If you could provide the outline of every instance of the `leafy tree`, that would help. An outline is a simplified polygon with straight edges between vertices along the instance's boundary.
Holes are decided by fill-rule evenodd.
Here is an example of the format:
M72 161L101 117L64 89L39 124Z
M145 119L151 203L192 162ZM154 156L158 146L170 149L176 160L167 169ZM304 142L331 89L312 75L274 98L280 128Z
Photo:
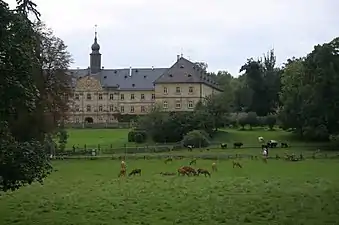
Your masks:
M241 67L240 72L245 72L245 80L247 87L252 91L251 102L249 105L248 111L252 111L256 112L260 116L265 116L269 113L273 113L279 104L280 78L281 71L275 67L276 58L272 49L264 57L257 60L248 59L246 64Z
M328 140L331 134L336 134L339 130L339 123L336 115L339 113L339 55L338 51L339 45L339 38L336 38L329 43L315 46L314 50L303 59L295 59L289 60L284 69L282 80L283 88L280 96L283 106L279 114L282 123L285 128L294 128L300 136L314 140Z
M206 133L199 130L193 130L186 134L183 139L183 144L184 146L188 146L190 145L196 147L206 147L209 145L209 141L207 135L206 137Z
M251 130L254 126L257 126L259 121L258 122L257 114L254 112L249 112L247 115L245 121L246 119L246 125L247 123L250 127Z
M41 181L52 170L48 160L46 152L46 147L51 141L45 138L55 131L58 122L62 121L64 117L64 111L61 105L67 105L66 100L62 98L64 91L60 88L61 84L56 79L66 70L69 65L57 63L61 58L61 54L55 56L54 52L48 51L49 46L43 44L45 39L50 37L44 35L27 17L29 11L39 16L34 3L28 0L18 0L18 7L14 10L10 10L7 4L0 0L0 22L1 33L0 46L0 95L1 99L0 104L0 119L2 131L0 133L1 146L0 149L0 190L4 191L17 189L25 184L29 184L35 181ZM47 69L44 64L53 61L53 66ZM69 86L69 83L61 85ZM60 98L63 101L56 101ZM54 115L62 115L57 117Z
M197 66L202 70L206 72L207 72L208 64L204 62L195 62L196 67Z
M265 123L269 128L270 130L274 130L273 129L276 124L277 120L276 116L271 114L272 115L268 115L265 119Z
M59 150L62 152L66 151L65 150L69 135L68 135L67 131L64 126L63 123L59 128L58 132L57 133L58 140L59 146Z

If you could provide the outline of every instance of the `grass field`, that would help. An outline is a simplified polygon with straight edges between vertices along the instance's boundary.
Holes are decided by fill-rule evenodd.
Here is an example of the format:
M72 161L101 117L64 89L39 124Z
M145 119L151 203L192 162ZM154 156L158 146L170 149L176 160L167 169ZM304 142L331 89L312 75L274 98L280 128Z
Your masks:
M110 146L111 144L115 147L120 147L124 146L124 144L128 143L127 134L128 136L129 129L69 129L68 131L69 137L68 139L67 148L72 148L73 144L75 146L84 147L85 144L90 148L94 147L95 149L99 144L102 146Z
M92 160L54 161L54 167L57 171L51 174L45 181L43 186L36 184L21 189L15 192L0 196L0 224L5 225L9 224L24 225L31 224L40 225L69 225L73 224L82 225L89 224L93 225L116 224L122 225L129 224L133 225L140 224L160 225L179 224L185 225L192 224L197 225L230 224L253 224L264 225L268 224L301 225L339 224L339 177L336 173L339 169L339 161L330 159L308 160L300 162L288 162L281 160L269 160L268 164L264 164L261 160L240 160L244 168L232 168L231 161L218 161L218 172L212 174L211 178L205 177L161 177L160 172L175 172L180 165L187 165L188 160L178 160L166 165L160 160L127 160L128 171L134 168L140 168L144 171L141 177L129 177L118 179L117 175L120 165L118 161L108 160ZM212 161L198 160L197 167L210 169Z
M286 142L293 146L300 148L315 146L324 145L324 143L315 143L301 142L293 138L291 133L280 130L273 131L269 131L265 129L261 128L257 128L251 131L248 130L244 131L235 129L221 130L216 134L212 141L212 142L216 143L220 143L224 142L231 145L235 142L240 141L244 143L244 147L260 146L257 137L262 136L267 140L275 139L279 142ZM78 147L83 148L85 144L89 148L96 148L99 143L101 147L108 147L112 145L113 148L118 148L122 147L126 144L129 146L135 146L135 143L128 143L128 135L129 129L69 129L68 132L69 136L67 146L68 149L71 149L73 145ZM155 144L150 142L146 144L154 145Z

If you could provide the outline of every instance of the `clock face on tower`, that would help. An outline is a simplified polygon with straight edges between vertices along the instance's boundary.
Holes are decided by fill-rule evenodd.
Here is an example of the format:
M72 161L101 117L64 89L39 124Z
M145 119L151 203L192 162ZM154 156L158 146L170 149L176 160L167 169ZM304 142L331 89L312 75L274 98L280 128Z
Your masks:
M87 79L86 83L87 87L90 87L91 85L91 80L89 79Z

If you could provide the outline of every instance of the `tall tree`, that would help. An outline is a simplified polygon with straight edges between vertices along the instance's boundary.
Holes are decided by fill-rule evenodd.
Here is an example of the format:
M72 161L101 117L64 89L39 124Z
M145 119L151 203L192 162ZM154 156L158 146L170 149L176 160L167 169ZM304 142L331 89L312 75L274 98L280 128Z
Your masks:
M31 12L39 16L34 3L28 0L18 0L19 3L16 10L10 10L7 4L0 0L0 29L1 27L0 52L0 124L0 190L4 191L17 189L24 185L37 181L41 181L51 170L45 147L45 138L53 131L57 124L52 120L51 126L47 125L46 112L57 112L61 114L63 108L59 107L52 107L47 103L51 102L60 106L67 105L67 101L56 101L67 90L60 88L61 72L68 66L67 61L67 57L61 58L68 54L56 54L50 49L56 49L60 52L65 52L65 48L60 44L48 44L44 45L44 43L57 43L49 36L44 34L41 29L37 29L40 25L35 25L28 19L27 15ZM53 62L53 69L46 69L47 62ZM69 86L65 79L64 87ZM55 97L57 92L59 94L58 98ZM61 116L55 120L61 120Z
M281 94L281 100L283 104L280 115L284 126L291 128L295 128L299 134L306 138L316 140L328 140L330 134L337 134L339 131L339 121L337 116L339 112L339 51L339 37L328 43L315 46L314 50L303 59L289 61L284 70L282 81L283 86Z
M248 110L256 112L260 116L265 116L270 113L275 112L279 104L280 79L281 73L279 69L275 67L276 59L275 55L273 50L270 50L264 57L257 60L249 59L246 64L241 67L240 72L245 71L246 81L247 86L251 89L252 93L252 98L251 103Z

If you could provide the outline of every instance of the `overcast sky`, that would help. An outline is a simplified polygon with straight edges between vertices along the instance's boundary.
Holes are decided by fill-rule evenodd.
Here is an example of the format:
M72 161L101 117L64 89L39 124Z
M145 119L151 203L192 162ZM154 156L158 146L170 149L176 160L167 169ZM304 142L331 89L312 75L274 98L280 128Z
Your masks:
M182 52L184 56L192 61L203 61L208 63L210 71L227 70L236 76L240 68L248 58L261 56L270 49L274 47L279 65L289 58L303 56L312 50L315 44L331 41L334 37L339 36L339 17L337 13L339 6L339 1L332 0L208 0L82 0L32 0L37 4L43 20L61 38L65 41L74 59L72 67L88 68L90 47L93 42L95 24L98 25L98 41L101 47L102 59L102 65L106 68L151 67L170 67L176 59L176 55ZM16 0L6 0L12 5Z

